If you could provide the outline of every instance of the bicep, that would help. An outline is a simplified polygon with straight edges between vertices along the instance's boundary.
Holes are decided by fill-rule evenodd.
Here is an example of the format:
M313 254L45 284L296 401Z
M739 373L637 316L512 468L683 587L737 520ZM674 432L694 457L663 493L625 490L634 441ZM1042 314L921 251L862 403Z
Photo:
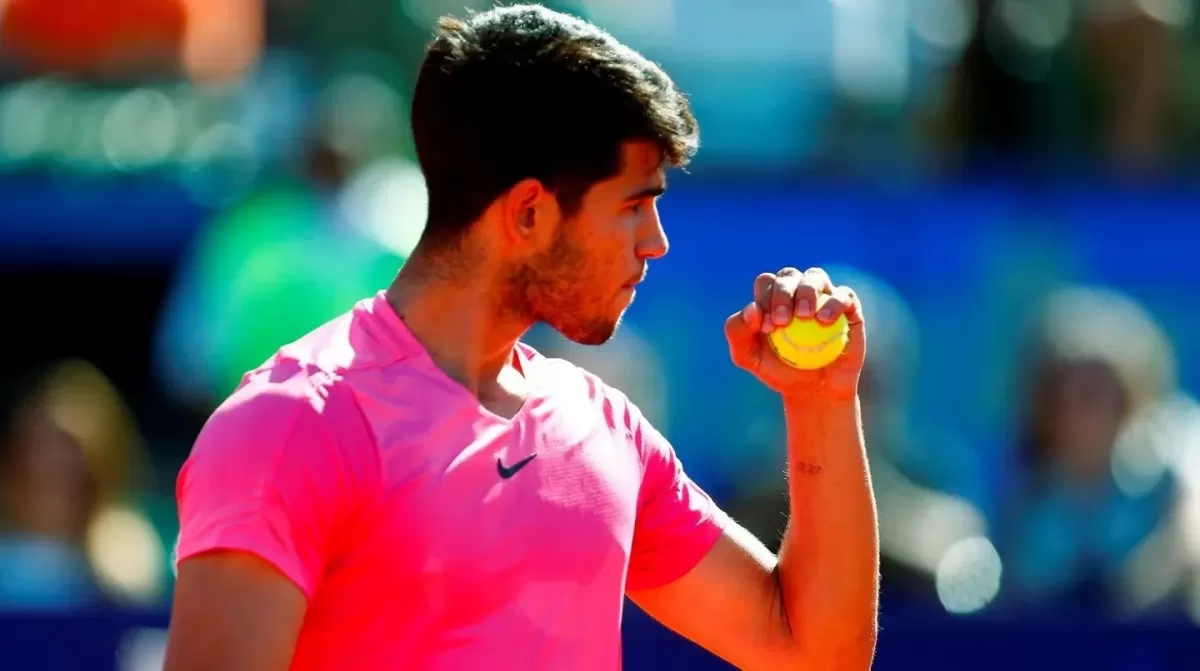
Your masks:
M296 585L268 563L248 553L219 551L196 556L180 561L171 615L165 667L165 671L185 671L205 669L221 669L225 671L285 671L289 666L307 606L306 597Z
M794 658L793 641L784 612L775 572L777 558L752 534L731 520L726 523L721 536L704 557L683 576L663 586L641 590L630 590L627 595L638 606L665 626L742 669L779 669L780 661Z

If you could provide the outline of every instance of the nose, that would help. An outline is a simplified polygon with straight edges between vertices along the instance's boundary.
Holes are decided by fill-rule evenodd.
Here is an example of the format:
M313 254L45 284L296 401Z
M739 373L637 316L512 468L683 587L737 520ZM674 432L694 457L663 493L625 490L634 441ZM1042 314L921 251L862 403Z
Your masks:
M645 233L639 242L637 254L640 259L649 260L657 259L666 255L669 249L669 241L656 210L648 219Z

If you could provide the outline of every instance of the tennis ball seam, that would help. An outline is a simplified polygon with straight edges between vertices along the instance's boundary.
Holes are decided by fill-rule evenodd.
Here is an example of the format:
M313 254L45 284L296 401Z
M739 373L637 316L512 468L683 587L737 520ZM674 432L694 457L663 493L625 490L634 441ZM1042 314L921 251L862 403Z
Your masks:
M803 353L817 353L825 349L839 340L846 336L841 332L835 332L826 340L814 345L802 345L797 343L789 337L786 331L781 331L778 337L786 341L788 345Z

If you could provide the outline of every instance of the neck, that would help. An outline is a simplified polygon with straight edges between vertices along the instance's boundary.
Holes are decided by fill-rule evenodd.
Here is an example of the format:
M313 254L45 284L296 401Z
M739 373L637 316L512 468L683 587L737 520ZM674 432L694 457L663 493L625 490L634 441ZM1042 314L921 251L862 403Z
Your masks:
M511 365L514 345L532 324L504 309L503 284L494 280L493 274L477 267L471 272L455 272L444 264L417 251L406 263L386 293L388 302L441 370L477 396L486 396L497 387L500 374Z

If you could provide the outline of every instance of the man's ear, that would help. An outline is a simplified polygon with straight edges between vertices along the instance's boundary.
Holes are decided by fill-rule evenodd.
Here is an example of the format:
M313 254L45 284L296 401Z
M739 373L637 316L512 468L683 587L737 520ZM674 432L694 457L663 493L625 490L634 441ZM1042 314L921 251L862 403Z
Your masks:
M506 238L519 245L527 245L534 249L544 249L554 238L561 220L561 209L558 204L556 195L537 179L526 179L520 181L507 192L502 208Z

